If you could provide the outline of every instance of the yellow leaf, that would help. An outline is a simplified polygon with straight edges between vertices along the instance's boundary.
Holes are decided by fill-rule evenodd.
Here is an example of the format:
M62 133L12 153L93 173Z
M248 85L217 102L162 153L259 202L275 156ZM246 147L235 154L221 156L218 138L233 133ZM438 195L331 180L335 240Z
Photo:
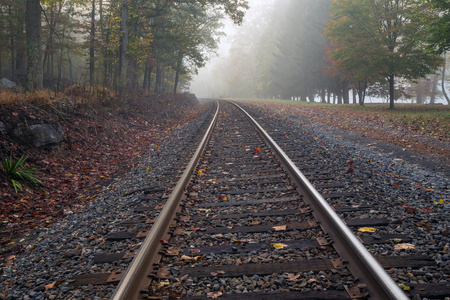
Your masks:
M206 212L206 213L211 211L211 209L198 209L199 212Z
M438 202L434 201L434 203L438 205L439 204L445 204L444 199L440 199Z
M162 281L164 282L160 282L157 284L158 288L164 287L165 286L170 285L170 282L168 281Z
M372 233L377 231L376 230L375 228L366 227L362 227L358 229L358 232L368 232Z
M398 238L393 238L395 239L390 239L390 241L392 241L396 243L398 243L402 241L402 239Z
M193 257L185 255L183 255L182 254L181 259L188 262L192 262L197 261L200 257L201 259L201 256L197 256Z
M198 174L200 175L204 172L202 170L198 170Z
M148 166L146 169L147 173L150 169Z
M288 246L288 245L280 243L271 243L270 245L274 247L276 249L283 249L283 248Z
M408 286L404 284L398 284L399 288L400 287L405 291L409 291L411 288Z

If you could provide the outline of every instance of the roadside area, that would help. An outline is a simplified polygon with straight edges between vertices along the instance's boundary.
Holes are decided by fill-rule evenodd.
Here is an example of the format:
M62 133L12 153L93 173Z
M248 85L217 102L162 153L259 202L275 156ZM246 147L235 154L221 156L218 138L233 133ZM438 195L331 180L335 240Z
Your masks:
M422 165L433 171L445 174L450 177L450 106L436 105L407 105L397 104L395 111L390 111L387 104L370 104L363 107L356 105L331 105L304 103L291 101L265 100L242 101L264 111L273 117L286 116L302 118L303 122L313 122L321 126L321 130L328 131L332 134L343 136L350 141L367 145L373 148L377 148L383 152L394 153L409 162Z

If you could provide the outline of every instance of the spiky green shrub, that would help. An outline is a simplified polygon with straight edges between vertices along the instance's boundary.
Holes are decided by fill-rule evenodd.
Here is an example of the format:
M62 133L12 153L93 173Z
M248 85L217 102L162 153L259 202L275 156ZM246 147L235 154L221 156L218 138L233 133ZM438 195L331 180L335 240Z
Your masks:
M2 169L6 176L10 179L16 193L20 190L23 190L22 184L17 181L21 181L29 183L35 186L37 186L42 182L34 176L38 173L33 170L36 166L25 166L25 163L28 158L23 156L20 159L14 160L11 155L10 157L3 157L2 164Z

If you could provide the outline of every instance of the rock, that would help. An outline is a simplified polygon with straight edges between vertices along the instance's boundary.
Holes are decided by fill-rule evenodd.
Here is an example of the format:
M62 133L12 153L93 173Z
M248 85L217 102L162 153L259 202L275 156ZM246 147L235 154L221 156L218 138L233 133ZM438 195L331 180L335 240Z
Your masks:
M5 88L12 88L16 86L16 84L15 83L11 81L6 78L2 78L0 81L0 87Z
M60 142L63 138L64 134L62 126L58 124L54 125L48 124L39 124L35 125L32 125L29 127L32 135L32 144L36 147L40 147L52 144L56 144Z
M6 125L4 123L0 121L0 135L5 135L7 134Z
M64 134L62 126L56 123L52 124L37 124L29 126L29 127L22 123L18 123L12 130L6 130L9 132L10 136L24 144L31 145L37 147L39 147L56 144L60 142L64 136ZM8 124L5 125L8 126Z

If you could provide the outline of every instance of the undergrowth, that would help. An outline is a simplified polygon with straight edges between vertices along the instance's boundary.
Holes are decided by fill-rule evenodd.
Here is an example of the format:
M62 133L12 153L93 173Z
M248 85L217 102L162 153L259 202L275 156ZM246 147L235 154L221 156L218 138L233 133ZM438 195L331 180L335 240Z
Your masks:
M10 157L3 157L2 164L2 169L4 173L11 182L16 194L19 190L23 190L23 185L18 181L29 183L37 187L41 182L35 175L38 173L34 170L35 166L27 166L25 161L29 158L22 156L19 160L14 160L11 155Z

